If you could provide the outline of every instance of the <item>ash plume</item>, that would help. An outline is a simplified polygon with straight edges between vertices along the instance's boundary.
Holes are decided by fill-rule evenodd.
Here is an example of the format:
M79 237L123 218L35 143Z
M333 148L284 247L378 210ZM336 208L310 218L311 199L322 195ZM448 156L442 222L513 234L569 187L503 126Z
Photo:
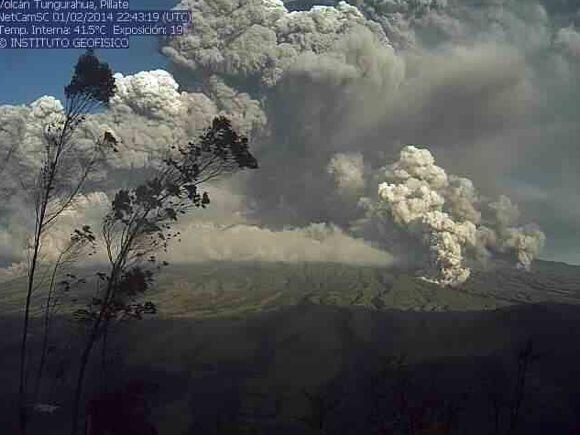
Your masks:
M108 112L91 116L79 132L79 140L93 140L107 131L118 139L120 151L91 183L91 190L108 193L142 175L169 145L192 138L218 114L228 116L241 133L249 135L262 168L217 187L224 199L237 197L225 207L207 211L197 222L245 225L276 233L287 227L306 228L314 222L327 222L350 236L367 216L357 205L357 197L375 197L377 184L406 185L401 179L375 175L385 161L395 161L402 144L426 143L445 170L411 176L428 185L426 190L411 183L406 194L393 189L391 204L397 204L398 222L389 210L380 228L364 234L365 239L389 252L401 226L410 230L397 240L410 251L419 250L428 234L432 235L427 255L445 267L445 276L434 273L435 279L455 282L476 265L492 259L494 253L514 254L521 267L528 268L546 240L546 256L559 256L563 246L575 251L576 241L570 235L578 232L578 209L570 206L577 197L577 153L580 62L577 55L578 22L568 4L525 0L484 2L387 0L368 0L291 12L277 0L183 0L175 8L192 10L193 24L186 34L166 41L162 52L172 61L171 71L148 71L128 76L116 74L118 89ZM3 166L8 175L1 186L8 200L0 217L0 229L13 228L12 215L22 210L20 174L33 174L41 124L28 106L0 106L0 155L18 163L14 167ZM548 237L534 225L519 225L519 213L540 222ZM500 198L494 202L478 192ZM411 199L421 197L422 205Z
M336 153L330 160L327 167L327 171L334 179L338 189L343 195L355 195L364 190L366 182L365 177L365 171L362 153Z
M181 227L180 232L189 242L177 244L169 255L170 261L179 261L184 258L192 262L215 261L251 261L297 263L306 262L329 262L360 265L369 265L390 267L394 260L390 254L359 238L354 238L335 226L323 223L314 223L305 227L274 230L253 225L243 224L225 226L210 222L191 222Z
M212 0L185 0L177 4L176 9L186 9L192 11L192 23L190 33L173 38L162 51L176 64L207 76L214 74L255 80L264 87L274 86L300 55L307 53L318 54L326 52L339 40L354 29L362 27L366 28L382 39L387 39L378 24L367 20L357 8L341 0L336 7L316 6L309 11L289 12L280 0L229 0L217 2Z
M430 252L432 276L427 278L441 285L458 286L470 277L469 262L480 256L488 257L493 251L515 253L519 267L529 270L532 262L540 252L545 240L543 232L533 225L518 227L511 226L520 218L517 209L506 196L501 196L498 201L486 203L479 195L470 180L447 174L445 170L435 164L435 159L429 150L408 145L401 150L399 160L384 169L383 176L386 181L378 185L378 203L375 208L383 211L400 227L415 234L422 239ZM480 210L488 211L487 215ZM489 220L481 217L488 216Z
M466 174L483 190L497 195L504 191L517 200L525 214L533 213L550 235L546 250L553 254L561 244L574 245L566 233L577 227L577 212L560 204L561 195L573 200L578 179L574 168L564 168L569 181L561 189L549 184L547 173L563 173L559 155L550 151L552 143L572 161L577 158L578 116L574 106L580 94L577 78L580 70L574 47L578 28L577 12L570 2L529 1L467 2L455 0L417 2L409 0L384 1L366 0L290 13L281 3L269 1L214 1L182 1L177 7L191 10L197 21L188 34L170 41L164 51L182 74L201 84L216 75L233 88L247 93L260 102L267 117L266 138L258 142L264 170L251 181L247 191L256 201L256 216L271 224L282 225L285 218L300 226L315 220L335 221L343 227L356 216L349 206L334 200L335 182L324 168L335 153L361 152L370 165L393 158L402 143L428 143L450 170ZM269 188L282 161L293 172L283 176L289 181L276 192ZM301 195L308 185L309 196ZM531 178L529 168L535 167Z

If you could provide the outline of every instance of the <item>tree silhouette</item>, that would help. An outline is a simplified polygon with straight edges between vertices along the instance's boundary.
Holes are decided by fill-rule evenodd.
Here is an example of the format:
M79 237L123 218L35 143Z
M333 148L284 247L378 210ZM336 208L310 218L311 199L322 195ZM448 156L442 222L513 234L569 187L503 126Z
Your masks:
M52 317L56 314L61 304L61 298L64 294L68 293L72 285L77 284L77 285L84 284L86 280L72 273L67 273L63 280L58 280L58 274L64 267L72 265L90 249L89 256L95 254L95 238L89 226L85 226L81 229L75 230L68 242L59 254L54 264L51 268L50 278L48 283L47 296L44 308L43 325L43 334L40 355L40 361L37 368L33 397L35 402L39 402L41 382L44 374L44 370L47 360Z
M107 105L114 92L114 79L108 65L99 61L91 50L81 56L78 60L72 80L65 89L66 103L62 118L47 127L44 133L44 145L41 168L31 189L35 216L35 226L29 250L27 289L20 349L18 406L19 410L19 430L22 435L26 434L27 418L27 391L26 387L27 359L27 347L30 319L31 299L37 283L36 277L41 257L42 242L46 234L64 210L71 205L80 192L85 181L94 168L106 147L105 141L96 141L91 149L80 149L74 138L74 133L85 118L85 114L103 105Z
M143 314L155 313L156 308L152 302L136 302L151 286L155 272L161 267L154 254L167 250L169 242L181 235L174 227L180 216L195 208L205 208L211 203L208 193L199 191L200 185L221 176L245 169L254 169L258 167L257 161L249 151L247 138L237 135L226 117L216 117L211 126L201 134L198 141L193 141L182 147L173 147L151 177L144 183L132 189L120 189L113 199L110 210L104 218L102 226L102 238L109 263L107 272L98 272L99 291L88 307L75 313L78 319L87 322L90 330L88 340L82 352L74 396L71 435L76 435L80 416L83 385L91 353L97 341L105 336L109 322L133 318L141 318Z

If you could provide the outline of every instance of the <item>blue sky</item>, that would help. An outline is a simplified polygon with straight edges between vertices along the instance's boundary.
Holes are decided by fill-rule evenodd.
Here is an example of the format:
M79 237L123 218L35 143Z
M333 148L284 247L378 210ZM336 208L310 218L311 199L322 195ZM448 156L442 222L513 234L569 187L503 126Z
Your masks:
M31 50L0 50L0 104L28 104L43 95L50 95L63 99L63 88L71 78L74 66L78 57L85 50L75 49L50 50L35 49ZM96 53L100 59L109 63L113 71L125 74L131 74L141 71L161 68L165 69L168 64L167 59L159 53L157 37L131 37L130 49L97 50ZM177 0L140 0L131 4L133 9L170 9L177 4Z

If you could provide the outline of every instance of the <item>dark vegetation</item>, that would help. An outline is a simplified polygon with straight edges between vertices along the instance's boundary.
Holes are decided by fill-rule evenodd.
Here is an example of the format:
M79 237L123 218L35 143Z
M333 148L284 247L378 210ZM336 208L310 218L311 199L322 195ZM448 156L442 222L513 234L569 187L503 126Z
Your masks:
M35 226L29 242L26 294L21 341L19 355L19 380L18 399L19 433L25 435L30 415L28 411L31 402L35 403L36 397L30 397L27 384L30 367L28 341L32 295L45 285L40 269L41 265L43 241L53 225L67 208L72 205L82 190L85 183L105 153L110 144L106 137L95 141L91 149L82 149L75 140L74 135L78 127L85 119L87 113L107 105L115 90L114 79L108 65L101 63L90 50L79 58L71 81L65 88L66 101L64 114L60 120L51 125L45 126L44 137L44 146L39 172L31 185L25 186L34 208ZM95 240L88 226L72 234L69 246L65 248L53 266L50 281L47 285L47 300L45 306L45 338L42 345L41 358L37 372L37 386L40 381L46 360L51 310L57 274L61 265L81 254L83 246ZM35 386L33 395L37 395L38 391Z
M210 202L209 193L198 190L204 183L239 170L257 168L257 161L249 151L248 140L234 132L229 119L217 117L197 140L168 148L165 157L142 184L116 193L100 230L95 234L89 224L75 230L53 265L43 261L43 242L60 215L72 205L99 162L106 160L107 151L119 152L117 140L110 132L105 132L90 151L77 146L76 130L90 112L108 104L115 91L115 81L108 65L99 61L92 50L79 57L71 83L65 87L66 104L62 118L45 127L44 146L40 170L34 182L25 188L33 200L35 224L29 245L26 290L19 355L18 418L18 434L29 434L29 423L35 411L54 412L55 406L39 402L42 380L50 353L54 348L50 343L50 330L61 293L88 286L96 290L87 303L87 308L74 310L73 319L84 327L84 343L75 343L80 355L71 404L70 435L78 434L84 400L83 390L91 357L97 344L102 343L103 387L107 388L107 342L111 323L129 319L142 319L144 314L155 314L156 308L151 301L141 302L141 297L153 284L155 274L166 262L158 264L155 254L168 248L170 240L179 238L179 232L173 228L180 216L195 208L206 208ZM30 359L31 349L29 345L33 294L40 292L46 294L40 355L33 392L29 387L28 380L33 369ZM96 253L99 247L105 251L108 263L92 280L69 272L62 278L63 270L84 256ZM104 407L96 404L108 402L104 399L93 403L90 431L105 433L100 421ZM119 426L111 429L119 433L126 429ZM121 415L128 410L118 405ZM63 374L60 368L57 377L62 378Z
M577 392L580 386L577 370L580 353L575 343L580 335L579 308L567 305L529 305L486 311L437 313L390 310L381 311L360 307L340 307L304 302L293 306L245 316L199 319L152 318L127 323L110 335L106 392L101 386L105 378L99 357L91 361L87 385L95 404L91 405L108 425L118 421L118 427L144 427L150 423L159 433L202 434L250 433L269 434L441 433L458 434L574 433L578 411ZM48 402L62 406L52 414L36 413L30 433L58 434L66 430L74 371L65 370L63 381L55 386ZM55 320L55 336L62 336L58 358L66 361L76 353L74 344L67 352L65 344L83 337L71 337L70 319ZM4 395L1 424L9 424L12 406L9 395ZM11 360L2 359L3 386L15 385L9 378ZM10 345L4 337L2 345L3 354L10 352ZM3 331L10 331L10 320L2 321ZM57 364L48 368L51 375L57 371Z

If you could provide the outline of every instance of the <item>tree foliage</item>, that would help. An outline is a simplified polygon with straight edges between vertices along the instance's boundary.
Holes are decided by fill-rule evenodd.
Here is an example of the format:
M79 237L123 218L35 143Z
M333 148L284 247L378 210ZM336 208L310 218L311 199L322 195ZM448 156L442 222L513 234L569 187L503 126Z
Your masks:
M112 201L110 210L103 219L102 236L110 268L105 272L98 272L98 292L86 307L75 312L76 319L89 325L90 332L87 344L82 354L74 401L71 435L76 435L84 379L91 352L97 341L102 338L105 343L109 322L130 319L141 319L143 315L157 313L157 307L150 301L142 302L141 298L152 285L155 272L168 263L157 261L156 253L166 251L172 239L179 238L180 234L174 227L180 216L195 208L205 208L211 203L208 192L199 190L201 185L221 176L245 169L255 169L259 166L254 156L250 153L247 138L238 135L227 118L218 116L198 139L180 147L173 147L149 179L135 188L118 190Z
M28 279L19 360L19 430L22 435L26 434L28 417L26 409L27 405L28 337L32 294L37 284L37 273L42 256L42 242L51 226L58 218L75 200L102 153L106 141L96 141L92 149L81 149L75 140L74 134L80 124L84 121L86 113L102 105L107 105L115 90L114 78L108 64L100 62L91 51L79 57L71 83L65 87L66 103L65 111L61 119L57 120L47 127L44 132L44 145L41 167L31 191L35 216L35 225L29 247ZM40 367L37 373L41 374L45 358L48 329L45 329ZM50 315L51 304L49 299L45 305L45 317ZM60 265L58 260L53 270L53 284ZM49 298L54 288L52 284L49 290ZM80 229L78 235L83 236ZM67 256L74 251L68 251Z
M115 81L108 64L102 62L94 55L94 51L89 49L85 54L81 55L77 62L73 76L70 83L65 88L65 96L72 106L79 100L85 100L89 103L101 103L107 106L115 91Z

